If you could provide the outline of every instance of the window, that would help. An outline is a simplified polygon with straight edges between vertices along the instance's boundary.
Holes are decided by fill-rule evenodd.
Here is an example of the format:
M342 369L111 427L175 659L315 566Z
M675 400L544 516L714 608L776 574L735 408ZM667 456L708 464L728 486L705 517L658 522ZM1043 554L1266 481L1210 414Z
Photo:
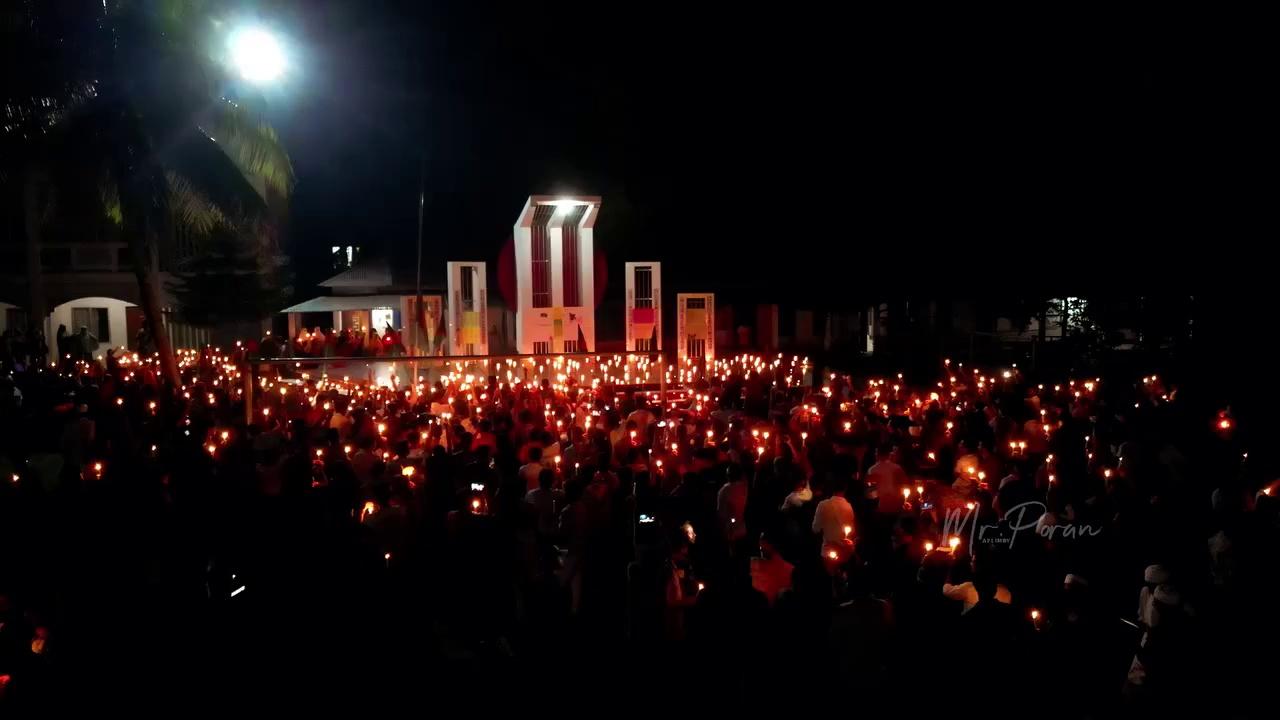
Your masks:
M686 298L686 309L706 309L706 298L701 297Z
M380 307L371 309L371 326L377 332L381 333L390 325L394 325L394 310L389 307Z
M72 309L72 327L67 329L70 334L77 334L81 327L87 328L88 332L97 338L100 343L111 343L108 313L107 308L83 308L77 307Z
M705 354L705 339L693 336L689 336L687 340L687 349L686 353L687 357L699 359L704 358Z
M563 344L564 344L564 348L563 352L568 353L574 353L579 352L576 340L565 340Z
M635 292L635 302L634 307L639 308L654 308L653 299L652 266L640 266L635 269L635 280L634 284Z
M586 206L578 206L568 210L562 226L562 276L564 305L572 307L582 305L580 294L580 257L578 231L578 226L586 210Z
M638 352L645 352L651 350L652 338L637 338L635 341L635 350Z
M531 260L532 308L551 307L552 298L550 258L550 243L547 223L554 210L554 206L539 206L535 212L535 216L531 229Z
M551 343L548 341L535 341L533 344L533 353L540 355L548 355L551 351Z
M478 268L472 266L463 266L461 269L461 303L463 311L475 311L475 276Z
M467 343L464 348L464 353L467 355L473 355L477 354L476 352L475 345L471 343Z
M354 264L359 254L360 248L356 246L346 245L348 246L331 246L331 265L334 270L342 270L351 268Z

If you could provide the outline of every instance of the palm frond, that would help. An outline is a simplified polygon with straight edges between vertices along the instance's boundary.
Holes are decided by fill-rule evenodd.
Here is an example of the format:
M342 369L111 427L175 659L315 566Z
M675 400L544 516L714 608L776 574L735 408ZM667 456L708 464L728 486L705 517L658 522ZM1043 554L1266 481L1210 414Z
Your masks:
M112 178L106 177L99 183L99 196L104 215L113 225L120 226L123 222L122 209L118 187Z
M168 183L168 199L169 209L175 226L198 236L206 236L218 227L229 223L226 213L184 178L172 172L166 172L165 176Z
M20 96L12 96L7 93L0 105L0 140L30 141L50 132L80 107L97 96L96 82L85 82L41 89L47 94Z
M221 148L266 202L271 194L286 199L291 192L295 180L291 161L275 131L270 125L255 119L247 110L224 98L210 109L200 127L201 131Z

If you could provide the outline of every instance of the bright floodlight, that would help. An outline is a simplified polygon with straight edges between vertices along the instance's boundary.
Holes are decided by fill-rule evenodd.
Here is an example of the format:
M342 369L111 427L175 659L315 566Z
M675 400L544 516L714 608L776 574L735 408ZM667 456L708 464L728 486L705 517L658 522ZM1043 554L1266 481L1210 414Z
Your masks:
M259 27L250 27L236 31L231 35L229 44L232 63L246 80L263 85L279 78L284 72L286 64L283 50L277 39L267 31Z

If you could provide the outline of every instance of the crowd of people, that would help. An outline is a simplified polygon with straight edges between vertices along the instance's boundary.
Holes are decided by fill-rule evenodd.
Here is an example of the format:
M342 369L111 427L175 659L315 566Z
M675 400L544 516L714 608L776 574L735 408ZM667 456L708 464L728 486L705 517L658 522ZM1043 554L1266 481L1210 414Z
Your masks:
M616 356L576 361L556 358L437 367L416 386L325 375L312 368L255 362L249 347L227 356L208 348L182 356L184 387L166 388L149 358L117 353L106 365L84 358L65 368L6 369L1 392L4 550L0 558L0 696L37 698L87 656L111 619L74 601L89 576L116 588L89 548L53 538L49 527L75 519L74 537L110 544L102 528L129 525L127 561L167 606L202 605L228 627L272 627L253 636L254 655L294 642L311 649L318 629L343 626L345 613L392 624L385 634L418 632L444 659L522 661L531 678L623 655L628 662L590 671L651 673L673 687L737 698L776 692L796 699L949 697L946 710L1052 706L1051 714L1099 716L1120 708L1167 709L1210 686L1241 699L1265 687L1265 676L1241 651L1277 638L1267 599L1274 594L1277 508L1264 463L1241 447L1231 413L1190 417L1164 378L1074 377L1048 381L1009 367L991 371L939 360L936 378L860 377L814 368L806 358L741 356L668 370L669 386L625 384L648 360ZM355 355L347 346L384 348L386 338L325 335L318 330L294 340L298 355ZM337 640L327 630L325 644L364 648L368 638ZM299 614L317 623L290 633L288 618Z
M358 328L331 329L326 333L319 325L309 331L303 328L284 344L268 333L258 342L250 342L250 353L256 352L263 357L285 357L291 355L297 357L385 357L407 354L401 333L389 324L380 332L372 327L362 330Z

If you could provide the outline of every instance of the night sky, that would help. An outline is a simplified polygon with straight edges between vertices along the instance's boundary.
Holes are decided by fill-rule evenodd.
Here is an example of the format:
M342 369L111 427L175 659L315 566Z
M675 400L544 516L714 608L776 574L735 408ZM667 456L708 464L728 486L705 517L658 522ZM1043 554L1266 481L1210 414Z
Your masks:
M1237 242L1258 232L1248 221L1263 196L1256 136L1265 120L1261 45L1223 34L1217 20L1163 8L1091 17L906 13L893 16L801 3L701 7L702 3L543 3L360 3L295 0L277 14L296 46L298 73L270 106L296 163L298 182L287 235L304 297L325 274L329 245L352 243L412 263L419 164L425 155L427 194L424 276L441 279L445 259L495 260L526 195L577 191L605 198L597 235L617 279L623 260L662 260L667 290L707 290L762 299L844 304L877 292L974 294L1048 288L1080 291L1117 282L1150 283L1189 266L1172 252L1174 242Z

